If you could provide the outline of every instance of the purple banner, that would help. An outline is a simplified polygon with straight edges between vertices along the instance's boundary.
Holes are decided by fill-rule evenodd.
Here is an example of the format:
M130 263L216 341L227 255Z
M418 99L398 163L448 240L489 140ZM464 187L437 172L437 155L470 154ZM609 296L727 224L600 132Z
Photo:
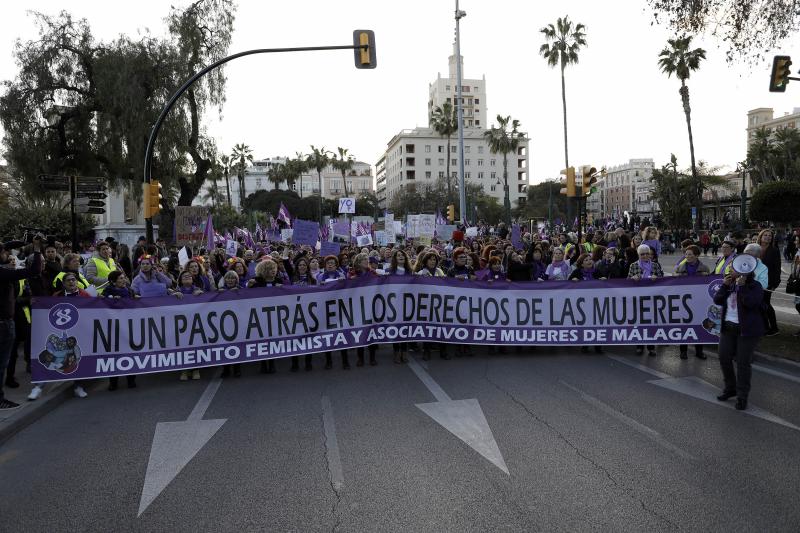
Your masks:
M69 380L179 370L346 349L373 344L414 341L495 345L539 345L544 346L670 344L714 344L718 342L719 308L712 303L712 295L721 282L719 277L665 278L653 281L622 280L569 282L465 282L448 278L390 277L352 279L322 286L256 288L235 292L208 293L176 300L173 296L128 300L96 298L43 298L33 300L32 369L34 382Z
M319 234L319 223L297 219L294 224L292 239L293 244L303 245L316 246Z

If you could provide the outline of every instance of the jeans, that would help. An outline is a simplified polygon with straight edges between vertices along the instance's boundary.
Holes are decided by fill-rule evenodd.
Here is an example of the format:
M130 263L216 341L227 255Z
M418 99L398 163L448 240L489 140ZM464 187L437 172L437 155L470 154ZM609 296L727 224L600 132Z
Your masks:
M15 333L15 323L13 319L2 319L0 322L0 377L3 377L11 354L11 350L14 345ZM0 400L4 400L3 385L3 381L0 379Z
M718 350L720 366L724 377L724 392L729 393L735 392L738 398L747 400L751 385L752 363L755 349L761 337L743 337L738 324L725 322L722 329ZM734 359L737 367L735 372L733 363Z

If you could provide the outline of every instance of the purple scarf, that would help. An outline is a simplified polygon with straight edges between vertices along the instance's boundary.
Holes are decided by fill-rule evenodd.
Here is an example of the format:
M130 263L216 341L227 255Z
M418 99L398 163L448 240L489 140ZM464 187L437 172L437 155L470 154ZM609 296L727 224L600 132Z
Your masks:
M693 264L687 261L686 264L686 271L688 276L695 276L699 266L699 261L697 261Z
M594 278L594 272L595 272L594 268L589 268L591 269L583 269L582 272L582 279L585 280L593 280Z
M642 271L642 278L650 278L652 275L652 261L648 260L644 261L640 259L638 263Z

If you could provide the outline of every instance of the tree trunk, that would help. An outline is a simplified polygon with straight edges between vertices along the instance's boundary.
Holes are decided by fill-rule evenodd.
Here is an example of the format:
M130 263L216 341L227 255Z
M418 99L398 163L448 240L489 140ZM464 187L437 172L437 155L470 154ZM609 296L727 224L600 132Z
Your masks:
M567 117L567 113L565 89L565 65L562 61L561 66L561 77L562 99L563 120L564 132L565 168L569 168L568 149L568 138ZM568 221L571 220L574 210L574 198L567 198L567 217Z
M347 185L346 182L346 171L344 170L342 170L343 185L344 191L344 197L348 197Z
M691 125L691 112L689 100L689 89L685 84L684 80L680 80L682 85L679 91L682 98L685 115L686 117L690 148L690 157L693 182L695 185L695 207L697 212L697 216L694 227L697 232L702 228L702 209L703 205L702 192L702 185L697 174L693 141L693 137Z
M230 182L229 172L226 171L225 176L226 187L227 193L227 202L229 207L233 206L232 205Z
M322 224L323 220L323 192L321 174L321 170L318 169L318 173L319 195L319 223Z
M507 153L503 151L503 160L504 192L504 206L506 223L509 227L510 231L511 217L511 211L509 193L509 189L507 177Z
M188 150L196 168L192 179L188 180L182 177L178 180L180 191L178 205L183 206L190 206L206 180L207 175L213 166L209 159L202 157L198 149L199 143L199 114L194 91L190 89L186 93L189 105L191 121L191 132L188 145Z

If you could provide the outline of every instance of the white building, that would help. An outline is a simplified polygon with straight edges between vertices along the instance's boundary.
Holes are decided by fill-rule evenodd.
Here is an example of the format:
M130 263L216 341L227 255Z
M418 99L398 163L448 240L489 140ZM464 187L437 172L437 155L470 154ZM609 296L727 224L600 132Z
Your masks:
M653 185L651 181L654 168L653 159L632 159L627 163L607 168L607 175L597 183L598 195L586 206L591 206L595 210L592 215L603 217L607 216L614 217L622 215L626 211L631 212L635 211L642 217L651 217L657 210L657 205L652 198Z
M286 163L287 157L278 156L271 158L257 160L246 170L244 184L246 197L260 190L271 190L275 188L275 184L267 178L269 171L276 165ZM374 191L372 173L370 165L356 160L352 169L348 171L346 177L348 194L355 197ZM323 198L334 199L345 196L345 188L340 171L328 166L322 172L322 180ZM313 195L319 195L319 177L314 169L303 174L292 186L292 190L302 197ZM231 189L231 205L238 209L240 205L239 184L238 177L234 174L230 177ZM286 181L279 183L279 189L287 191L288 187ZM220 186L225 187L221 181Z
M419 128L404 129L391 138L384 153L376 164L377 182L377 194L381 207L389 207L393 197L406 188L433 185L441 178L445 179L449 161L450 175L454 188L459 181L458 133L454 134L450 141L450 153L447 153L447 139L442 137L431 127ZM486 120L486 77L479 79L462 79L462 95L464 99L464 177L466 182L481 186L485 194L496 197L502 206L504 199L503 154L491 154L488 144L483 136L489 125ZM513 209L527 200L529 139L525 138L516 151L507 155L509 197ZM456 95L456 59L454 55L449 57L450 69L450 78L442 78L440 73L434 82L429 85L428 115L430 121L433 110L448 100L455 105Z
M488 128L486 117L486 83L485 76L481 79L462 79L463 119L465 128ZM451 103L455 109L457 102L457 82L455 46L454 44L454 53L449 58L449 78L442 78L440 73L437 73L437 79L429 85L429 96L428 109L429 127L432 123L433 111L447 102ZM461 56L461 68L463 77L463 56Z
M790 112L785 112L783 116L775 118L773 108L758 108L747 112L748 119L747 132L747 142L748 146L752 141L757 130L764 128L770 131L776 131L783 128L797 128L800 123L800 108L796 107Z

